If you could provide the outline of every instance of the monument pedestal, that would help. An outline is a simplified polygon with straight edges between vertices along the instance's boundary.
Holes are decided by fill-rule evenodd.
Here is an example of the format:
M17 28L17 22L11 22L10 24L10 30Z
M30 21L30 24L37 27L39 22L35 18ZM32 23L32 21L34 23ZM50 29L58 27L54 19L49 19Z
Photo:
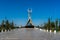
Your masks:
M34 28L34 26L25 26L25 28Z

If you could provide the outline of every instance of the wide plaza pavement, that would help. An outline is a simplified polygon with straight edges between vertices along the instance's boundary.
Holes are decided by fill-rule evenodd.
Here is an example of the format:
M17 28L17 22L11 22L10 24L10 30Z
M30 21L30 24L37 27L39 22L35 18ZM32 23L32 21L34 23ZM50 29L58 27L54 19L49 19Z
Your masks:
M5 32L1 32L0 35L0 40L60 40L60 32L59 32L55 34L53 32L49 33L51 32L41 31L40 29L32 28L21 28L19 29L15 29L11 31Z

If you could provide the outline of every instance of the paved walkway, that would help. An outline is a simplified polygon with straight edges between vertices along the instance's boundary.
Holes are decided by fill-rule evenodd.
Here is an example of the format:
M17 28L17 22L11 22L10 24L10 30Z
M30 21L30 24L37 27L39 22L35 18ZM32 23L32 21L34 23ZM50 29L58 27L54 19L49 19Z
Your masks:
M16 29L9 32L6 32L0 33L0 40L60 40L60 33L55 33L57 34L47 32L41 31L38 29L32 28L28 29L30 28L25 29L27 28L23 28L19 29Z

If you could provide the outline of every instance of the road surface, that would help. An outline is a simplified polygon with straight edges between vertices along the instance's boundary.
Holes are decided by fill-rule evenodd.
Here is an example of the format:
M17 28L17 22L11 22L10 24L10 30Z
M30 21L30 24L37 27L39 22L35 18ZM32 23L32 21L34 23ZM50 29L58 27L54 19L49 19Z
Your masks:
M55 33L51 32L53 33L41 31L39 29L31 28L22 28L20 29L16 29L9 32L4 32L0 33L0 40L60 40L60 33L53 34Z

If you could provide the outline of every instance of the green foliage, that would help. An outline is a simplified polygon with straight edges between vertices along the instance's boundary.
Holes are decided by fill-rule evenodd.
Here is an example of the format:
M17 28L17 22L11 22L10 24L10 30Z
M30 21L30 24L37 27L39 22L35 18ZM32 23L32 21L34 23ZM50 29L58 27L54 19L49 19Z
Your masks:
M4 29L4 21L3 19L1 26L2 29Z
M3 31L8 30L6 31L10 30L9 31L16 28L14 25L14 22L10 23L7 19L6 21L3 20L0 26L0 33L2 29Z
M44 24L44 28L50 30L54 29L55 27L55 23L53 22L51 22L50 18L49 18L47 23Z
M55 29L57 32L60 31L60 21L58 21L58 18L55 22L51 22L49 18L48 21L48 22L43 25L45 26L42 26L46 29L54 31ZM59 22L59 26L58 24Z
M5 23L6 26L7 31L10 27L10 24L8 20L6 20L6 25Z
M11 29L14 29L14 24L12 20L12 23L10 25Z

